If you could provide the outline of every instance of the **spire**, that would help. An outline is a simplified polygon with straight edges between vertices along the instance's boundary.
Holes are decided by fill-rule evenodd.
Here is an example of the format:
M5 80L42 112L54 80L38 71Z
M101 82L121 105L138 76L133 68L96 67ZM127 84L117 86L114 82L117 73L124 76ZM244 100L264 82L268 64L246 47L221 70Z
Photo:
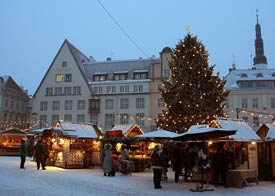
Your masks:
M258 16L258 11L256 8L256 13L257 23L255 27L256 32L255 47L255 56L253 60L254 62L255 67L259 69L266 68L267 68L267 60L265 56L264 55L264 46L263 41L261 35L261 27L259 23Z

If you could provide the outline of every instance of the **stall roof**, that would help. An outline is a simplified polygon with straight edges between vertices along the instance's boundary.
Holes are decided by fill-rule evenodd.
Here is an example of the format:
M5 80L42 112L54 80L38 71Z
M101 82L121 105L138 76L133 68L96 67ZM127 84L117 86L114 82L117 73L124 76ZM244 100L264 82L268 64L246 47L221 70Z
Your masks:
M139 135L138 135L134 137L145 138L173 138L179 135L179 134L169 131L161 129L159 130L157 130L149 132Z
M235 134L231 136L232 140L237 141L252 141L261 140L259 136L256 133L244 120L240 119L226 118L220 117L216 117L216 119L208 126L213 127L220 128L230 130L236 130L236 132Z
M218 128L209 127L208 125L204 124L201 125L194 125L189 128L187 132L180 134L179 133L177 137L175 137L175 139L184 140L206 140L218 138L223 137L230 136L236 133L236 130L219 128L217 127Z
M26 133L25 132L15 128L11 128L13 129L3 130L5 131L0 131L0 134L4 135L2 134L11 135L26 135Z
M135 135L139 135L144 133L142 129L136 124L132 123L133 124L116 125L110 130L109 129L109 133L111 131L116 131L120 130L122 131L122 135L125 136L132 135L130 136Z
M83 123L76 123L60 121L56 126L56 128L60 128L66 135L79 138L98 138L101 134L95 125Z

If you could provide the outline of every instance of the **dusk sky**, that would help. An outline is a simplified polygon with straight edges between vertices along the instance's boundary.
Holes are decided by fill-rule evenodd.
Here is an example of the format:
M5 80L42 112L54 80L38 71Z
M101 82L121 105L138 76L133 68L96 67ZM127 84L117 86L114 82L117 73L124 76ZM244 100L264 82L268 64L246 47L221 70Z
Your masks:
M191 34L196 36L205 46L209 53L211 65L216 64L215 72L220 72L221 77L226 75L234 60L237 68L242 69L252 68L252 62L255 52L254 43L255 37L256 9L258 9L259 21L262 31L262 36L264 43L265 56L267 56L268 68L275 68L275 27L274 23L275 15L275 0L171 0L167 1L163 0L57 0L41 1L37 0L0 0L0 76L9 75L20 85L32 95L35 91L53 60L64 40L67 39L76 47L87 56L92 56L98 61L104 61L108 56L115 60L136 59L140 57L146 58L155 55L157 58L164 47L175 48L176 44L186 35L185 26L192 25ZM100 5L102 4L124 31L124 33ZM126 36L125 31L138 45L142 51Z

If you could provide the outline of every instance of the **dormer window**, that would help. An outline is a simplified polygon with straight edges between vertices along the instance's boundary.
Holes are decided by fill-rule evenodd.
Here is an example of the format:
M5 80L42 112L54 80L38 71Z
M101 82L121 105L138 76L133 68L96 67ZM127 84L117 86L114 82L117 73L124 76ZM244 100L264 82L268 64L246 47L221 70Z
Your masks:
M263 77L263 74L262 73L258 73L257 72L256 77Z
M94 74L93 79L93 81L97 81L95 82L102 81L106 81L107 79L107 73L105 74Z
M242 78L247 77L248 77L246 73L245 73L241 74L241 76Z
M272 77L275 77L275 71L273 74L272 72Z
M137 70L139 71L134 71L134 79L137 80L144 79L148 79L148 70Z
M113 80L127 80L127 73L129 72L126 72L122 73L113 73Z

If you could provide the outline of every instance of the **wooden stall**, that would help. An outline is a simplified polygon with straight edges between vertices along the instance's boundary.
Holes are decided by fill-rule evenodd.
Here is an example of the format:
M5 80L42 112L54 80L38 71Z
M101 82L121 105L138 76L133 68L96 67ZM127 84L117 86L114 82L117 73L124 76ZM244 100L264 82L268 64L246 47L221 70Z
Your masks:
M121 146L126 143L129 149L129 155L130 159L134 162L135 171L142 171L146 168L150 166L150 158L146 152L146 142L144 141L139 141L138 139L134 139L136 135L139 135L144 133L142 129L136 124L128 124L126 125L115 125L111 130L107 131L105 135L104 142L109 142L111 143L113 147L112 152L113 150L113 157L115 168L118 169L119 163L119 159L121 151Z
M275 128L274 123L270 123L268 124L264 124L257 130L257 134L259 135L262 140L263 141L258 143L258 149L259 163L258 161L259 167L259 178L263 180L275 180Z
M18 155L19 149L19 145L21 141L21 139L25 139L26 141L27 135L25 132L18 129L12 128L13 129L3 130L5 131L0 131L0 155Z

